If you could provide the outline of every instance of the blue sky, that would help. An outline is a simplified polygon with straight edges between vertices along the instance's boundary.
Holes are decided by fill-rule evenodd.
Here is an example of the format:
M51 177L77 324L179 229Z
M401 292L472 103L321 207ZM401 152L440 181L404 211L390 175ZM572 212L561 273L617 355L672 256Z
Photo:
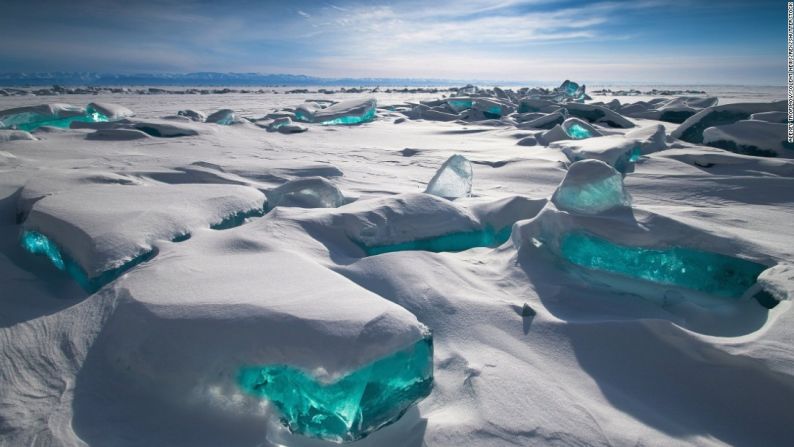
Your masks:
M504 81L556 81L567 78L591 82L738 84L784 85L785 79L786 1L705 1L683 0L589 1L507 0L306 1L102 0L0 0L0 71L93 71L121 73L218 71L304 74L327 77L392 77L499 80Z

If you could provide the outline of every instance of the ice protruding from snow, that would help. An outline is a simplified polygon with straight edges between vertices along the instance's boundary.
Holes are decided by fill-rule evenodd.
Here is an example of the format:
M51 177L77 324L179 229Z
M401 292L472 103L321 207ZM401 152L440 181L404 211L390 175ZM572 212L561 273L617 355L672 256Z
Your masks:
M322 177L308 177L290 181L265 193L268 201L267 205L270 210L278 206L308 208L335 208L345 204L346 200L344 195L333 183Z
M306 132L304 131L309 130L304 126L299 125L293 123L289 117L281 117L275 119L267 125L267 130L270 132L278 132L286 134L297 133Z
M109 120L107 116L91 108L85 108L66 104L54 103L35 106L22 107L0 111L0 129L16 129L26 131L31 131L43 126L50 126L68 128L72 122L105 122Z
M514 108L508 101L495 99L496 98L476 98L473 103L472 110L475 114L480 115L475 118L490 119L499 119L512 112Z
M239 121L234 111L230 109L222 109L213 113L206 118L205 122L210 123L214 123L222 125L230 125L235 123Z
M34 202L23 224L23 231L32 231L45 235L59 247L64 255L74 260L89 279L97 277L108 271L119 268L134 259L151 251L158 240L170 240L177 236L216 224L237 213L264 209L265 195L253 188L234 185L210 185L188 184L183 185L89 184L54 192ZM24 189L20 199L28 196Z
M569 80L566 80L555 90L561 100L566 101L582 101L586 99L586 95L585 93L586 87L583 83L581 86L577 83Z
M626 138L635 139L639 141L642 155L646 155L651 153L660 151L667 148L667 139L665 127L660 124L641 128L630 131L625 134Z
M675 285L726 298L740 299L750 287L754 285L760 273L767 268L763 265L738 258L679 247L661 249L623 246L583 232L572 232L561 236L560 249L566 260L583 267L614 273L663 284Z
M87 107L87 111L92 111L104 116L111 121L117 120L134 116L134 112L128 108L117 104L91 102Z
M193 121L199 122L203 122L206 120L206 116L203 112L190 109L186 109L177 111L177 116L185 117Z
M295 118L300 121L316 123L327 125L348 125L365 123L373 120L376 115L377 102L374 98L366 99L349 100L336 103L327 107L323 108L317 103L307 104L298 107L295 112Z
M616 207L629 206L632 199L624 187L622 175L609 165L599 160L582 160L574 163L570 166L564 178L552 196L552 201L558 209L579 214L598 214Z
M462 111L470 109L473 107L473 99L469 97L452 97L446 100L446 104L456 113L462 112Z
M428 336L405 349L377 360L352 372L330 383L323 383L300 369L284 365L250 366L242 368L238 377L239 385L248 393L262 397L274 404L281 414L282 421L292 432L336 442L348 442L362 438L384 426L396 421L411 405L429 395L432 388L433 378L433 351L432 338Z
M32 254L41 254L47 257L53 266L60 270L64 270L65 268L63 257L57 245L44 235L40 233L31 231L24 231L21 238L21 244L26 251Z
M473 175L473 170L470 162L463 155L455 154L445 161L428 184L425 192L430 194L449 199L454 199L468 196L471 194Z
M603 135L591 125L577 118L569 118L562 123L561 126L567 135L572 139L577 140L600 136Z

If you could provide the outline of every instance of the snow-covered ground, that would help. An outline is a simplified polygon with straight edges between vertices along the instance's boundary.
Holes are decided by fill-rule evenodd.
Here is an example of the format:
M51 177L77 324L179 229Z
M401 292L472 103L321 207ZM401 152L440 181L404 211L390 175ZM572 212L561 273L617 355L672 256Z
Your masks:
M0 110L57 102L85 106L91 102L123 105L137 116L112 123L73 123L70 129L43 127L29 133L0 131L0 445L330 446L330 442L293 434L280 422L278 409L240 387L238 372L248 366L288 365L326 384L433 337L433 391L396 421L351 444L356 446L649 445L789 445L794 437L794 282L794 169L793 150L777 140L778 91L738 89L719 98L719 104L765 103L728 108L737 124L699 121L710 104L639 96L595 96L586 103L602 102L555 127L533 128L524 124L553 113L560 103L525 112L516 96L471 91L473 110L455 113L439 94L300 94L13 96L0 98ZM716 275L715 287L727 287L743 267L766 269L750 290L738 294L656 282L577 265L566 246L569 234L589 234L626 248L661 253L677 247L695 252L683 269ZM295 134L275 130L273 111L291 117L306 100L340 101L378 99L376 120L349 126L297 122ZM452 200L424 193L439 167L454 154L465 156L473 173L470 196ZM190 109L209 114L224 108L235 111L231 126L163 116ZM58 247L63 270L44 254L32 255L19 243L33 233ZM674 109L695 116L682 124L641 118ZM598 132L583 140L566 136L578 118L580 132ZM776 157L746 155L771 143ZM733 151L690 142L705 135L707 144L736 145ZM440 237L432 251L414 249L426 240ZM714 274L711 254L730 265Z

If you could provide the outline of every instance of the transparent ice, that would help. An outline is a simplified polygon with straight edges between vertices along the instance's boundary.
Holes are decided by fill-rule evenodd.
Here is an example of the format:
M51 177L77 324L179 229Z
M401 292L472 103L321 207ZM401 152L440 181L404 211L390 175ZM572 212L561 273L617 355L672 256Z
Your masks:
M426 193L449 199L452 199L469 196L471 192L473 175L473 170L471 164L466 158L459 154L455 154L448 159L439 169L429 183L426 189Z
M433 382L433 350L432 337L428 336L406 349L377 360L330 383L324 383L296 368L286 365L247 366L240 370L238 380L240 387L246 392L269 400L280 412L281 420L292 432L336 442L346 442L363 438L374 431L399 419L409 407L430 394Z

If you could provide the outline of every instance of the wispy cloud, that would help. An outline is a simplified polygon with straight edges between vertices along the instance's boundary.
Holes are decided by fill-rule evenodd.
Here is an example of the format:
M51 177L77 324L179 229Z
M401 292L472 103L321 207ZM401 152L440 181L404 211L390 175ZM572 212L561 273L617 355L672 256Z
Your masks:
M777 6L764 0L752 4L726 0L718 12L704 0L638 0L633 2L570 0L401 0L335 0L331 2L258 0L236 0L221 3L202 0L84 0L68 3L57 0L4 0L0 21L0 57L6 70L182 71L278 71L333 76L384 76L465 78L519 80L570 77L667 80L691 75L718 77L734 74L738 77L775 79L776 70L782 70L784 45L777 34ZM743 67L731 61L730 54L749 62Z

